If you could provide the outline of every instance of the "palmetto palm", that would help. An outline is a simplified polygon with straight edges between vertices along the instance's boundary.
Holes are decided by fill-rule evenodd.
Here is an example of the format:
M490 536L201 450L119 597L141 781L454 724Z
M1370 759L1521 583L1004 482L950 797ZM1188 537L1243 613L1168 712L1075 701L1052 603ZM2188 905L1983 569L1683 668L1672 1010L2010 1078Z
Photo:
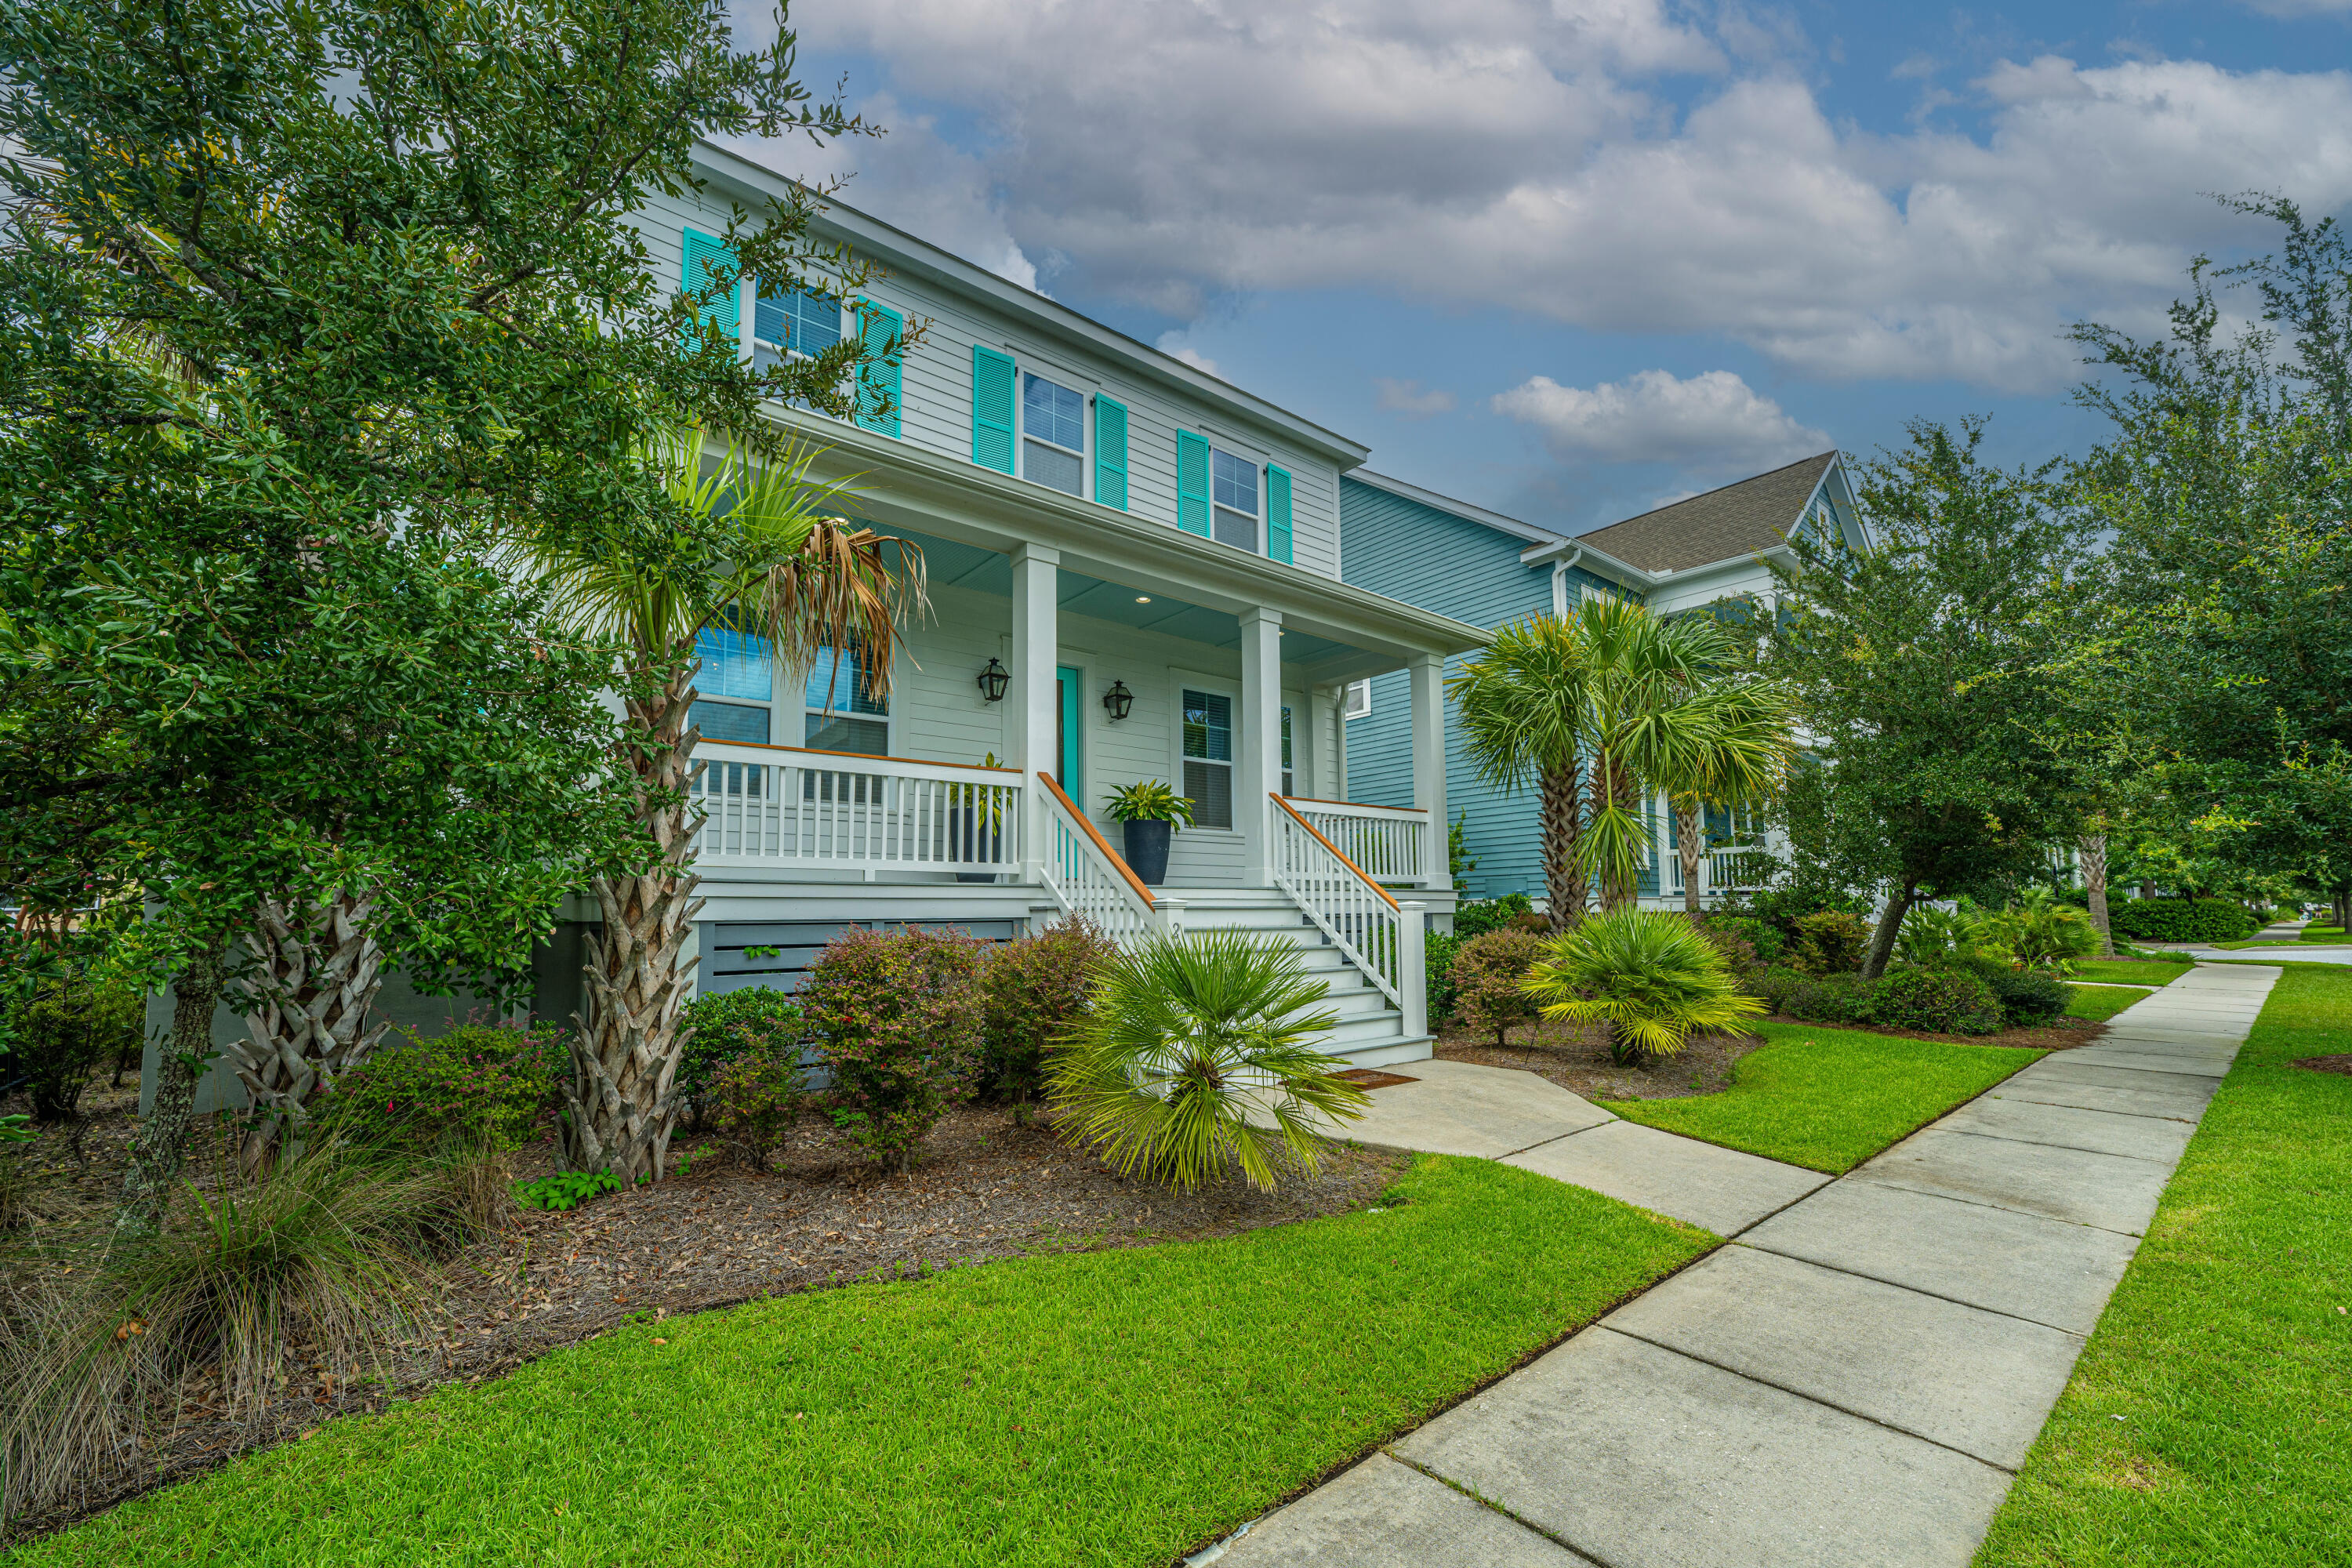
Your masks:
M1547 956L1531 967L1522 984L1548 1018L1607 1025L1612 1057L1621 1063L1673 1056L1696 1032L1732 1030L1766 1009L1760 999L1739 993L1725 957L1682 916L1623 908L1603 913L1551 940Z
M698 426L669 428L648 441L641 458L686 527L680 548L659 558L552 537L526 537L516 548L520 565L543 577L569 621L619 646L617 679L630 735L624 760L635 776L637 812L655 852L644 869L594 879L603 926L590 942L585 972L588 996L565 1098L564 1157L572 1168L660 1179L677 1102L672 1084L683 1042L677 1026L690 969L679 951L699 908L688 854L702 816L689 798L698 732L689 727L700 634L720 624L767 637L788 668L804 668L821 647L852 650L872 691L887 695L900 620L924 606L921 557L914 548L827 513L842 491L807 478L815 452L801 448L763 466L738 445L715 453Z
M1580 854L1584 817L1580 790L1588 734L1586 708L1591 656L1578 618L1537 616L1496 628L1486 645L1447 683L1470 760L1482 781L1516 792L1533 783L1538 789L1540 852L1549 899L1549 919L1555 931L1568 928L1583 915L1589 879Z
M1335 1014L1316 1009L1328 988L1307 973L1295 943L1229 931L1162 935L1121 954L1103 980L1091 1012L1055 1050L1047 1068L1050 1098L1076 1139L1097 1145L1103 1158L1125 1174L1139 1169L1187 1191L1233 1167L1261 1190L1274 1186L1276 1161L1286 1158L1312 1173L1319 1133L1364 1113L1365 1091L1334 1075L1344 1064L1312 1048L1310 1041L1334 1026Z

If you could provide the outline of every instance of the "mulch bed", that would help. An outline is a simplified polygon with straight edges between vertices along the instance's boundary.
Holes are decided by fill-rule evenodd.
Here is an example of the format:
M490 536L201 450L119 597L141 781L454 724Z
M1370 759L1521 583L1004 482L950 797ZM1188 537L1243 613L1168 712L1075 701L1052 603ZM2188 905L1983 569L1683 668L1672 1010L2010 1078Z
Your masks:
M816 1116L805 1117L769 1173L755 1171L717 1151L713 1141L681 1132L672 1151L694 1154L690 1173L653 1188L612 1194L564 1213L513 1210L499 1234L453 1260L422 1320L424 1338L399 1348L391 1387L337 1384L320 1368L296 1369L285 1398L264 1413L232 1422L208 1403L201 1382L173 1430L146 1457L153 1468L93 1496L73 1512L9 1522L5 1540L47 1531L142 1490L209 1468L243 1451L309 1434L328 1415L379 1408L439 1384L493 1376L642 1315L658 1318L860 1280L912 1277L1024 1255L1211 1238L1354 1210L1375 1201L1410 1161L1404 1154L1333 1145L1315 1176L1294 1175L1270 1194L1231 1181L1186 1194L1118 1174L1057 1141L1047 1124L1017 1122L1009 1108L969 1106L950 1114L927 1140L914 1173L886 1176ZM26 1154L36 1173L35 1224L20 1235L37 1243L105 1222L114 1199L135 1110L135 1090L90 1092L79 1128L47 1130ZM554 1169L551 1143L524 1148L509 1163L518 1179Z
M1590 1100L1660 1100L1717 1093L1730 1087L1736 1061L1767 1042L1755 1037L1710 1035L1696 1037L1676 1057L1648 1068L1619 1067L1611 1062L1602 1031L1597 1026L1549 1021L1512 1026L1507 1046L1496 1046L1493 1035L1448 1026L1438 1036L1434 1051L1438 1058L1530 1071ZM2011 1029L1985 1036L1960 1037L1847 1025L1815 1026L1958 1045L2014 1047L2060 1051L2090 1044L2106 1030L2105 1024L2063 1017L2047 1027ZM1770 1022L1804 1026L1808 1021L1774 1016Z

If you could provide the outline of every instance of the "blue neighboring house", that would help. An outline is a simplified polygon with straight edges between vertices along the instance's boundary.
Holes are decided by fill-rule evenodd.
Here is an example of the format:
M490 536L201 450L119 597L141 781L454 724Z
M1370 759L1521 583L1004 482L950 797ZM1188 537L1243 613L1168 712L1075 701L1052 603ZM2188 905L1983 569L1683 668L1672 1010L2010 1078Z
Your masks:
M1343 477L1339 489L1343 581L1488 629L1535 613L1562 614L1593 595L1628 596L1668 615L1743 597L1769 605L1775 595L1766 561L1786 555L1789 539L1809 529L1834 529L1858 548L1867 541L1839 454L1832 450L1574 537L1360 468ZM1465 759L1464 736L1448 715L1446 797L1474 862L1465 897L1544 894L1533 792L1507 793L1478 780ZM1344 758L1348 798L1366 804L1409 804L1412 793L1408 690L1402 676L1381 676L1349 691ZM1648 803L1655 848L1640 889L1645 900L1680 901L1683 892L1664 802ZM1734 890L1753 858L1709 856L1707 895ZM1757 842L1751 825L1717 811L1708 816L1709 841L1726 846ZM1449 675L1471 656L1448 659Z

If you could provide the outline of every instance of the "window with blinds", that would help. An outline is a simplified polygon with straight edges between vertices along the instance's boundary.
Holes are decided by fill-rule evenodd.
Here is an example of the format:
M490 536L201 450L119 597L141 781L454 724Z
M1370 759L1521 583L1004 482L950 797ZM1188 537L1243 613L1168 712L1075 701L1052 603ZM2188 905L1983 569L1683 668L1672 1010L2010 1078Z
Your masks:
M1196 827L1231 829L1234 824L1233 797L1233 700L1229 697L1190 689L1182 691L1182 791L1192 802Z
M854 654L825 647L820 649L812 665L804 690L803 743L811 748L879 756L890 754L887 702L876 694L859 659Z

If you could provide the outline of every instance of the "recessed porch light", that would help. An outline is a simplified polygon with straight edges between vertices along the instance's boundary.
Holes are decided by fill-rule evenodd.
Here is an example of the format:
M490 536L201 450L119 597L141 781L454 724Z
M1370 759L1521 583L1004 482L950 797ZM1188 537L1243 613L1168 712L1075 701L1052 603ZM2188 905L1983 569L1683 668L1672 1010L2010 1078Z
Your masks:
M1150 596L1146 595L1138 595L1135 602L1139 604L1148 604L1151 602Z

